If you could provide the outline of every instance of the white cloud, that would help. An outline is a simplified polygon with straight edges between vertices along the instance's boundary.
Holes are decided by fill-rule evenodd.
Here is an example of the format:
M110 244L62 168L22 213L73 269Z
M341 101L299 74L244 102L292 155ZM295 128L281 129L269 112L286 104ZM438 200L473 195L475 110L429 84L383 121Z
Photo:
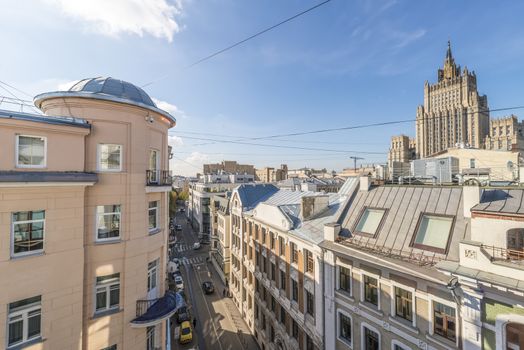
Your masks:
M179 147L184 145L183 139L181 137L173 135L169 135L168 138L168 144L172 146L173 147Z
M178 108L177 106L167 102L154 98L152 98L153 102L157 105L157 107L169 113L175 117L176 118L180 117L183 118L187 118L187 116L184 111Z
M164 38L171 42L174 34L180 31L180 27L174 17L181 14L182 6L182 1L178 0L171 4L166 0L44 0L60 8L64 14L80 21L85 22L87 29L101 34L115 37L122 33L129 33L137 35L141 37L146 33L158 38Z
M194 151L185 159L185 161L192 164L196 166L200 164L201 165L205 162L209 160L209 155L205 154L200 152Z

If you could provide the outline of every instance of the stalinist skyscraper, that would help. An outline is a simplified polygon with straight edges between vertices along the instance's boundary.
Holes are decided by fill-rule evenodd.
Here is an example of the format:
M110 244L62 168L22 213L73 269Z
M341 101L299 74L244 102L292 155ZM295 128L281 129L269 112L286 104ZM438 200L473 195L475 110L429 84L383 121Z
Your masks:
M417 108L416 121L416 158L424 158L458 145L462 144L467 147L478 148L484 148L484 141L489 132L489 115L487 99L486 95L479 96L477 89L477 80L474 72L469 72L467 68L461 69L455 62L453 58L449 41L443 68L438 70L438 82L430 85L426 80L424 88L424 104Z

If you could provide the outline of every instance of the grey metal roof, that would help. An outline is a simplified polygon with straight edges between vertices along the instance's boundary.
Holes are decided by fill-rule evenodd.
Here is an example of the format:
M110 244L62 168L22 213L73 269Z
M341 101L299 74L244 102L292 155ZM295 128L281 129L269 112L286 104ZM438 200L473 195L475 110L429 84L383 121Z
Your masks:
M471 210L476 212L497 213L520 215L524 215L524 189L484 189L482 193L480 203L474 206Z
M0 118L5 119L21 120L48 124L70 126L84 128L91 128L91 125L85 120L80 118L62 117L55 117L43 115L33 114L28 113L5 110L0 110Z
M399 257L404 255L409 256L417 255L424 260L426 255L432 259L445 259L459 261L459 242L463 239L469 239L470 233L469 219L463 217L462 187L412 186L380 186L372 188L368 191L359 191L346 214L341 218L342 228L351 232L356 225L362 211L367 207L386 209L387 213L375 237L361 235L353 232L352 244L359 245L371 251L397 253ZM420 217L422 213L452 216L456 219L450 234L448 249L445 254L426 251L410 246Z
M255 207L259 202L264 200L279 190L277 187L271 184L253 184L243 184L237 187L235 190L238 194L244 210L249 210Z
M30 183L39 182L98 182L98 176L96 173L79 172L60 172L38 171L0 171L0 183L19 182L32 182Z
M60 91L44 93L36 96L34 99L35 106L39 108L44 100L51 98L75 97L96 99L133 105L147 109L163 115L176 124L176 119L169 113L157 107L153 101L145 91L139 87L131 83L121 80L109 77L98 77L80 80L67 91Z
M110 77L97 77L95 78L90 78L81 80L72 86L68 91L75 92L88 92L98 94L104 94L133 101L139 103L153 107L157 107L152 100L144 90L131 83Z

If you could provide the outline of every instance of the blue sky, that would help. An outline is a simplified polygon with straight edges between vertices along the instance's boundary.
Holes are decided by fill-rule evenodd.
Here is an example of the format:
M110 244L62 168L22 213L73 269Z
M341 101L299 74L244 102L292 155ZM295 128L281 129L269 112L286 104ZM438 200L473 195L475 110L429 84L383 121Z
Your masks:
M189 69L183 68L209 54L315 4L320 1L298 0L233 1L227 0L117 0L111 1L49 0L20 0L3 7L0 16L2 27L2 53L0 57L0 79L32 95L66 86L69 82L93 76L113 76L139 85L165 77L144 89L178 118L178 124L171 132L176 157L171 165L176 174L193 175L204 162L218 162L225 159L262 166L276 166L285 162L292 168L305 166L339 170L353 165L348 156L357 155L365 158L364 163L385 162L391 134L403 133L414 136L414 123L251 142L285 146L331 149L344 152L311 151L283 148L207 142L188 138L219 138L194 132L252 137L414 118L417 105L422 102L424 80L435 82L438 67L442 65L449 38L457 63L477 72L479 91L487 95L490 108L524 105L522 82L524 73L524 29L519 20L524 11L524 1L471 1L334 0L316 10L223 54ZM384 152L380 154L364 154L355 152Z

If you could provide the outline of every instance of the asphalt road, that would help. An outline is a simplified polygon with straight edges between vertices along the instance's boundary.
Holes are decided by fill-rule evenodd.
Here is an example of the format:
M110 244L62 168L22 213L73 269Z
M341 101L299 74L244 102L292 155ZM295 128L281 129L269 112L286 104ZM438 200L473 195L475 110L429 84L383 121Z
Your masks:
M183 230L177 233L177 242L174 247L174 255L183 261L181 270L184 281L186 297L192 318L196 318L196 326L193 332L193 341L189 344L182 345L174 338L172 344L172 349L190 349L198 346L198 350L205 350L258 349L257 344L249 333L248 329L231 299L223 296L224 285L218 276L212 264L205 259L209 256L210 245L202 245L200 250L192 250L193 243L199 240L197 234L193 232L185 217L185 213L177 212L175 223L182 225ZM212 281L215 287L215 293L206 296L201 288L203 281Z

